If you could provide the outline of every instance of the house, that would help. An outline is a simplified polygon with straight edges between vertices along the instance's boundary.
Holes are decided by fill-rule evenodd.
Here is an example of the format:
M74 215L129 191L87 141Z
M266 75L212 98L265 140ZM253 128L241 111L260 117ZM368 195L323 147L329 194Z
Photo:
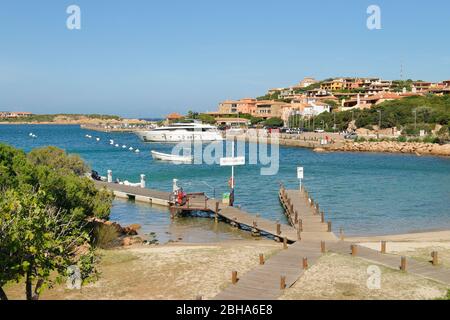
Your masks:
M216 120L216 124L229 127L246 127L251 124L250 120L243 118L217 118Z
M34 115L30 112L24 112L6 111L0 111L0 118L13 118L28 117Z
M183 116L177 113L172 113L168 115L167 114L166 120L170 122L175 121L177 121L183 118Z
M383 93L375 95L366 95L362 98L360 94L357 95L356 99L342 100L342 106L338 110L343 111L354 109L367 109L386 101L389 101L397 99L402 99L403 97L398 94L392 93Z
M277 117L281 118L282 114L282 108L290 105L287 103L275 101L267 100L263 100L265 101L258 101L256 104L256 111L254 116L266 119Z
M219 109L218 113L223 114L237 114L238 112L238 105L239 101L233 100L227 100L225 101L220 103L219 105Z

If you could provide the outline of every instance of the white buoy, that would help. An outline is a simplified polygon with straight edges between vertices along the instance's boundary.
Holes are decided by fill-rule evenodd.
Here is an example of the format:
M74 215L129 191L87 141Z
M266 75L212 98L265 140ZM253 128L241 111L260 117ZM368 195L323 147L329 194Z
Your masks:
M136 148L135 153L139 153L140 151L141 150L137 149Z
M127 146L126 145L122 145L122 147L124 150Z
M100 141L100 138L96 138L96 141Z
M119 144L115 144L115 147L119 147Z
M29 136L32 137L33 135L33 133L29 133Z
M132 151L133 151L133 147L130 147L129 150Z
M89 135L87 134L84 136L87 138L89 138Z

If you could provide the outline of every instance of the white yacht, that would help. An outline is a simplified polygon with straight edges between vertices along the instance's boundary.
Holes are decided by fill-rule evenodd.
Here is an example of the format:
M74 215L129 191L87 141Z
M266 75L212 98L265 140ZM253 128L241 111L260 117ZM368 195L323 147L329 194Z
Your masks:
M223 137L219 130L214 126L197 123L176 123L166 126L160 127L147 131L142 131L134 132L145 142L177 142L200 141L204 142L217 141L222 141Z

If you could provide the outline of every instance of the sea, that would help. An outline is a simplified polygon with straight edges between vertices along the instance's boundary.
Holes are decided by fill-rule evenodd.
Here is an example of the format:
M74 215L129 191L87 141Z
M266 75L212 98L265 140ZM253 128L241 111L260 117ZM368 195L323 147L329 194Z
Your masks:
M281 182L288 188L298 188L297 167L304 167L304 178L302 182L324 212L327 220L332 221L334 230L343 229L346 235L352 236L393 234L413 232L441 230L450 228L450 158L396 154L372 153L316 153L309 149L279 146L279 169L275 175L261 175L261 169L268 166L260 163L235 167L235 203L247 211L275 221L287 223L278 199L278 191ZM146 187L170 191L173 179L179 179L179 185L189 192L205 192L209 197L221 198L229 189L231 168L213 164L176 165L153 160L150 151L171 152L174 144L142 143L134 133L108 133L85 130L76 125L0 125L0 142L28 151L34 148L53 145L79 155L95 170L105 177L110 169L115 179L139 182L141 173L146 175ZM243 231L234 229L224 223L215 224L208 216L200 214L171 219L167 208L117 199L113 205L110 218L124 225L135 223L142 224L142 234L155 233L159 242L178 241L197 243L206 242L212 243L227 240L251 239L250 235ZM128 147L139 148L139 153L130 151ZM250 147L247 143L245 152L248 157ZM111 139L120 146L110 145Z

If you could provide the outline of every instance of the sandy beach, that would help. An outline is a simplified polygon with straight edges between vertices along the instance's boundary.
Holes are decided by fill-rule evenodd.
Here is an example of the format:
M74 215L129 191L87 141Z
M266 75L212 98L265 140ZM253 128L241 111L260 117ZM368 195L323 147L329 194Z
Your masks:
M267 260L282 249L281 244L265 239L260 240L248 240L228 241L212 244L169 243L165 245L153 246L140 245L109 250L99 250L100 260L99 268L100 274L98 281L86 285L80 290L68 290L63 283L43 292L42 299L81 299L85 300L104 299L118 299L122 300L139 299L194 299L199 296L209 300L230 284L231 271L235 270L242 274L258 266L258 254L263 253ZM367 287L367 268L375 264L359 258L333 253L328 253L306 271L293 287L286 289L280 299L295 300L311 299L316 300L331 299L335 300L386 299L440 299L446 297L450 288L444 284L412 274L378 265L381 271L381 289L374 290ZM381 240L388 240L387 249L389 253L420 260L429 259L430 251L439 250L441 266L450 268L450 231L432 232L361 238L351 238L345 239L376 250ZM7 286L6 291L11 299L24 299L23 285L14 285Z

